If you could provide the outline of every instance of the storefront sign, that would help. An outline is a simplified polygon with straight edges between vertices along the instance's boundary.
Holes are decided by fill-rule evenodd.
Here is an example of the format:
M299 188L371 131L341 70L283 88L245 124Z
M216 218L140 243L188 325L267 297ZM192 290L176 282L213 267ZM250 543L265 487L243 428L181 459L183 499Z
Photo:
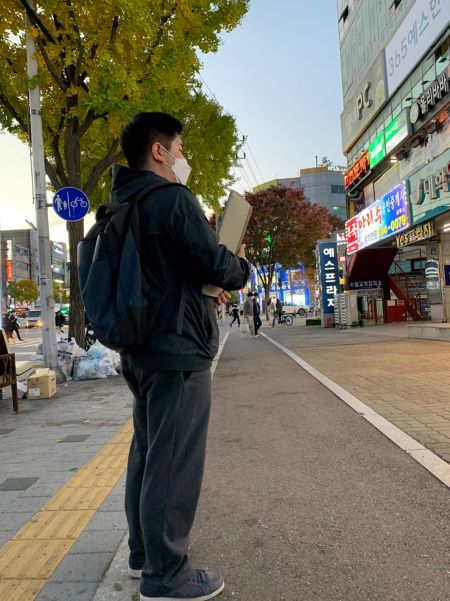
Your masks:
M361 84L345 105L341 117L342 140L344 153L347 152L354 142L383 105L386 100L386 73L385 68L384 53L380 52L376 59L368 71Z
M370 168L372 169L385 157L386 153L384 133L383 130L369 145L369 158Z
M365 151L363 155L345 172L344 177L344 186L347 190L353 183L370 173L369 156L368 151Z
M395 91L439 36L441 32L448 24L449 5L448 0L416 0L416 1L387 46L385 52L388 94L390 98Z
M409 179L409 184L413 223L416 225L450 209L450 149L447 149L444 153L411 175Z
M353 218L346 222L347 248L347 254L351 254L369 246L409 227L408 206L405 182L402 182Z
M388 154L392 151L404 140L409 136L410 130L409 122L406 116L406 111L402 111L385 129L385 144L386 154Z
M337 243L330 241L326 241L317 243L317 249L319 260L319 267L322 296L322 309L324 314L334 314L334 297L339 291L339 275L338 260Z
M357 216L356 216L346 221L345 228L347 243L347 254L352 254L358 251L359 247L358 241Z
M424 117L428 111L450 91L450 81L447 72L443 72L438 77L421 95L418 102L412 105L410 111L410 119L411 123L416 123L419 119Z
M382 288L382 281L380 280L367 280L363 281L353 281L349 283L349 287L351 290L356 289L377 289Z
M7 259L6 262L6 279L7 283L9 283L13 282L13 263L11 259Z
M423 240L432 237L434 234L433 222L427 222L405 233L398 235L396 238L397 247L400 248Z
M13 261L12 244L13 244L12 240L7 240L6 243L6 279L7 283L11 283L14 279L13 274Z

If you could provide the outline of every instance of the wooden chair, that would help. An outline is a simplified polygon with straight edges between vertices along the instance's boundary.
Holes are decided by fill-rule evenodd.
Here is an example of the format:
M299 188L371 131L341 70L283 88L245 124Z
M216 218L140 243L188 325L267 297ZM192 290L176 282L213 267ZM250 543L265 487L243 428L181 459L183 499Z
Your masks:
M17 412L19 408L18 400L17 381L15 354L9 352L5 335L3 330L0 330L0 389L11 386L14 412Z

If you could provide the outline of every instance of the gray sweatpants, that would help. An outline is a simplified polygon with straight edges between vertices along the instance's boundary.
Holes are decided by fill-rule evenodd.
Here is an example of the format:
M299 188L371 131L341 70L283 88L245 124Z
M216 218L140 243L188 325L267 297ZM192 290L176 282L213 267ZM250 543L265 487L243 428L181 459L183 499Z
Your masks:
M134 432L129 454L126 484L125 507L129 529L130 567L142 570L141 593L146 596L164 595L178 587L190 577L194 571L187 558L189 535L194 519L203 477L211 394L210 369L194 372L153 372L130 365L123 361L123 374L134 397L134 408L133 412Z

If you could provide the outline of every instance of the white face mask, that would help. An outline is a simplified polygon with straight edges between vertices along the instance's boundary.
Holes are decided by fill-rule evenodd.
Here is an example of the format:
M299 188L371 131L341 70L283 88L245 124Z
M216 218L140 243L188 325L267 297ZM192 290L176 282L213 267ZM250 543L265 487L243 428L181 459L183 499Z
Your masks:
M173 165L169 165L168 163L163 163L170 167L176 178L179 183L186 185L190 175L192 169L185 158L178 158L173 156L168 150L163 147L166 151L175 161Z

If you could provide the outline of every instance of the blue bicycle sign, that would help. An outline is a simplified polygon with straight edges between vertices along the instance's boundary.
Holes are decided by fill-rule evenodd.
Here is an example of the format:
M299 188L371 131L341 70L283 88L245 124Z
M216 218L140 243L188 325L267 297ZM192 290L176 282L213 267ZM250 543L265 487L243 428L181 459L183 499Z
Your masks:
M65 187L58 190L53 197L53 208L58 216L67 221L77 221L83 219L88 212L90 207L88 197L80 190L73 187Z

